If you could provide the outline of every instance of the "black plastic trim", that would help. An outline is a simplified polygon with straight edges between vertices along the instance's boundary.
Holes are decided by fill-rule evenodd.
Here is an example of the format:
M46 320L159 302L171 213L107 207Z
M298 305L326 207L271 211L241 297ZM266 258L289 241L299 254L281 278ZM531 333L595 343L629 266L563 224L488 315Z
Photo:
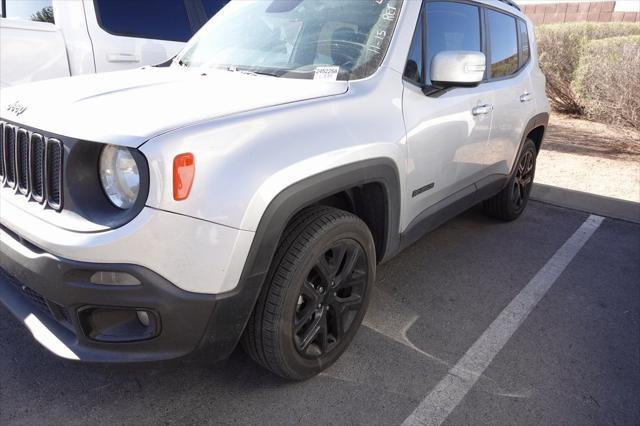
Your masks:
M544 130L543 139L540 143L540 148L544 140L544 134L546 134L546 129L548 125L550 114L546 112L535 115L531 118L525 127L520 143L516 158L517 159L520 155L524 146L528 135L535 129L542 127ZM517 166L517 161L514 161L510 174L511 177L515 174Z
M152 271L141 266L126 264L104 264L72 261L49 254L25 241L5 227L0 226L3 238L14 239L14 244L0 244L0 300L19 320L24 321L29 314L36 313L41 322L76 354L81 361L96 362L129 362L162 360L184 356L197 349L205 334L212 313L219 303L224 304L219 296L193 293L182 290ZM85 335L77 313L88 307L144 309L157 314L162 325L160 334L152 339L132 342L97 342ZM71 324L64 324L59 320L37 312L37 308L22 292L9 282L10 278L17 281L25 288L36 292L47 300L65 308L69 313ZM125 272L137 278L142 284L135 286L113 286L92 284L89 277L97 271ZM216 332L214 337L218 342L226 340L222 334ZM18 243L24 248L18 251L10 247Z

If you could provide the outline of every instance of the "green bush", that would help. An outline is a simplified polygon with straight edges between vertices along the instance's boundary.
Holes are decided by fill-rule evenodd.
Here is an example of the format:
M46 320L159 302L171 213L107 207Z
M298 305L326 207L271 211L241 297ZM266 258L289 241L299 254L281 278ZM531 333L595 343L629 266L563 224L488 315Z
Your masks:
M559 24L544 25L537 28L536 32L540 59L540 65L547 78L547 92L551 105L556 111L574 114L582 114L584 109L572 88L571 84L584 48L590 41L614 37L633 35L640 35L640 25L633 23L565 23Z
M585 45L576 70L572 87L577 96L586 116L594 120L615 124L620 124L640 129L640 35L609 38L599 40L593 40Z

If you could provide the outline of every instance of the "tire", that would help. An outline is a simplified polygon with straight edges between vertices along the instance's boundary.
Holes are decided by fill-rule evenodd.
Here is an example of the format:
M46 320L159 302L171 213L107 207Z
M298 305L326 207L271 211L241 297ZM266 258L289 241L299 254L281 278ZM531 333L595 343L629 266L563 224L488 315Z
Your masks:
M375 277L375 249L372 236L366 224L353 214L329 207L314 207L301 212L287 228L275 256L261 294L243 335L242 344L245 350L255 361L275 374L289 380L304 380L316 375L334 363L345 350L357 332L367 309Z
M531 139L527 139L518 159L515 172L504 189L499 193L481 204L483 211L488 215L501 220L508 221L512 221L518 218L524 211L528 202L535 175L537 152L535 144Z

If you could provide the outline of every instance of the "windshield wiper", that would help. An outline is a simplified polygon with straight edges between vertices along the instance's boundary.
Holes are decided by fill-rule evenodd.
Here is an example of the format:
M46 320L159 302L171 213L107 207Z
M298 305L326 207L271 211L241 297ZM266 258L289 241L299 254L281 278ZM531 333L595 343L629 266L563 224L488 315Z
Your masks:
M248 75L252 75L254 76L261 75L274 77L278 78L283 74L279 73L260 69L245 68L233 66L215 66L212 68L222 69L226 70L230 72L236 72Z

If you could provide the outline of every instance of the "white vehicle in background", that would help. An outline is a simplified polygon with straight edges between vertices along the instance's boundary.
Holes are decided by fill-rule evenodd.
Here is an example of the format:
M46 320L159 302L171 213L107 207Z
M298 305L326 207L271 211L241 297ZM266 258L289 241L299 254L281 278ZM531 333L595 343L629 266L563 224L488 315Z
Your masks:
M163 0L141 1L103 0L1 0L2 18L0 22L0 88L39 80L127 69L163 63L177 54L198 29L228 1L224 0Z

